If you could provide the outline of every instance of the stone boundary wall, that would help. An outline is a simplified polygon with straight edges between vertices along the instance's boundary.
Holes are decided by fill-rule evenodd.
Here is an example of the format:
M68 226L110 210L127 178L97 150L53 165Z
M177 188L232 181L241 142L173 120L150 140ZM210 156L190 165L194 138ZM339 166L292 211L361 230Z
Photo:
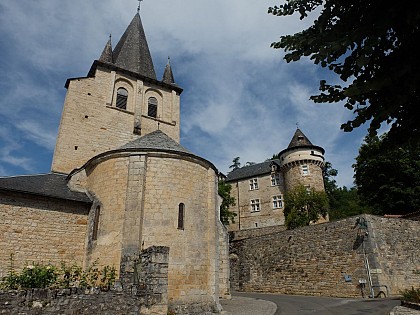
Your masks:
M0 292L0 314L20 315L57 314L98 315L117 314L166 315L168 311L168 296L167 298L169 248L152 246L144 251L134 259L125 259L121 272L121 280L117 282L109 292L102 292L98 289L85 290L81 288L61 289L32 289L17 291Z
M418 221L385 218L368 215L359 217L367 224L361 226L355 216L338 221L309 226L294 230L289 230L230 242L231 280L232 290L249 291L344 297L358 297L371 295L367 265L369 264L374 294L398 295L400 290L420 285L420 225ZM364 289L360 286L359 279L366 280Z
M273 226L257 228L253 229L234 231L229 232L229 235L230 241L235 241L242 240L244 239L257 237L274 233L283 231L287 230L285 225L276 225L278 226Z
M259 237L251 238L232 242L230 251L231 261L231 282L233 290L242 291L271 292L286 294L340 296L345 297L349 296L353 297L360 296L360 290L358 286L358 278L366 278L362 249L357 244L358 229L355 225L355 218L351 218L340 221L308 226L298 229L285 231ZM352 281L347 283L344 276L350 276Z
M388 218L372 216L365 216L367 222L369 235L368 238L369 252L368 256L374 285L386 285L391 294L397 295L401 290L420 287L420 221L415 221L408 219ZM380 290L384 291L387 289L381 286Z

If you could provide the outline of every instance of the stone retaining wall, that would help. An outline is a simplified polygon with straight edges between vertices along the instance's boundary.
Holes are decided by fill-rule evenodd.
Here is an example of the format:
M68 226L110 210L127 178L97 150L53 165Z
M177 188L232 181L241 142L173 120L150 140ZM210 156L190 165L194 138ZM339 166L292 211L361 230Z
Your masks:
M383 294L398 295L400 290L420 285L420 225L418 221L384 218L368 215L360 216L366 223L365 228L356 222L356 217L349 218L334 222L320 224L231 242L230 252L231 264L231 284L233 290L242 291L273 292L288 294L317 295L343 297L358 297L371 295L367 270L368 263L371 274L374 295ZM360 288L359 279L366 281L365 289Z

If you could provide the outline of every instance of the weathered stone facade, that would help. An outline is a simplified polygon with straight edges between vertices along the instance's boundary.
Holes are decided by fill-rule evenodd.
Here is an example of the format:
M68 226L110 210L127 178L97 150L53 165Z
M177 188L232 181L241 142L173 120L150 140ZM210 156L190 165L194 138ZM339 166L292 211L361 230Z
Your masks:
M69 263L76 261L83 265L85 253L85 245L89 206L85 204L13 192L1 192L0 219L0 277L5 276L8 272L12 261L15 268L19 269L33 262L50 262L58 265L61 261Z
M400 290L417 286L420 281L420 222L401 219L389 219L366 215L360 216L367 224L365 229L356 222L356 217L271 234L263 236L231 242L231 282L234 290L244 291L275 292L289 294L316 295L344 297L360 297L363 293L358 279L363 279L367 282L363 292L364 296L371 295L369 273L370 272L374 295L398 295Z

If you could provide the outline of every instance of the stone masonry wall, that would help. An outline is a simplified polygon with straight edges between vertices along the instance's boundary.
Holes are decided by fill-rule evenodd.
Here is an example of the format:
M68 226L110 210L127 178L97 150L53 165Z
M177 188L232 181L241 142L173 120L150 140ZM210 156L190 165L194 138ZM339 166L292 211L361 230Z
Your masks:
M144 215L142 235L142 244L147 247L153 244L170 247L171 251L169 261L169 305L180 314L195 313L204 313L213 309L217 303L218 295L217 289L218 279L217 253L218 241L216 200L217 202L217 178L214 170L196 160L162 153L156 156L149 154L147 161L147 174L144 193ZM184 203L184 227L178 228L179 208L180 203Z
M13 315L24 314L28 315L51 314L105 315L127 314L152 315L167 315L168 262L169 248L165 247L150 247L140 254L137 261L138 269L133 267L133 262L125 261L121 271L123 283L117 283L109 292L101 292L95 289L86 290L81 288L57 289L33 289L18 291L0 292L0 313Z
M371 216L366 216L369 230L369 257L374 285L387 285L391 294L397 294L404 289L420 286L420 222L405 219L387 218ZM375 290L375 294L380 290L385 291L385 287L381 287Z
M417 286L420 282L420 225L418 221L385 218L368 215L360 216L367 223L365 229L356 223L356 216L338 221L309 226L294 230L289 230L259 237L254 237L232 242L230 251L231 263L231 282L233 290L246 291L275 292L293 294L351 297L361 296L361 290L358 279L363 279L367 282L364 291L365 296L370 295L370 288L366 260L369 264L373 287L373 293L376 297L381 292L392 295L398 295L400 290Z
M87 170L87 185L86 189L90 192L100 207L100 212L97 237L97 240L91 240L91 247L88 249L87 262L91 263L97 259L101 265L108 265L118 267L121 260L121 246L123 239L123 233L128 177L128 171L129 157L120 157L113 159L109 159Z
M286 191L292 189L298 185L308 185L312 189L319 191L324 191L324 185L321 167L317 165L310 163L306 163L302 162L297 164L292 167L287 168L284 174ZM303 175L302 170L302 165L308 165L309 175Z
M89 206L81 203L65 201L59 199L39 197L31 195L7 192L1 192L0 217L0 277L5 276L10 269L10 255L13 254L14 265L17 270L34 261L39 262L59 264L61 262L83 264L85 252L85 244Z
M219 245L218 257L219 269L219 298L229 299L231 298L230 289L230 285L229 254L229 236L226 227L220 222L218 223L219 241L218 239Z
M358 279L366 277L362 250L357 244L358 229L354 227L355 218L351 218L340 221L309 226L294 230L289 230L268 235L231 242L231 283L234 290L244 291L273 292L290 294L340 296L344 297L355 296L360 296L360 290L358 286ZM351 276L351 282L345 282L345 275Z

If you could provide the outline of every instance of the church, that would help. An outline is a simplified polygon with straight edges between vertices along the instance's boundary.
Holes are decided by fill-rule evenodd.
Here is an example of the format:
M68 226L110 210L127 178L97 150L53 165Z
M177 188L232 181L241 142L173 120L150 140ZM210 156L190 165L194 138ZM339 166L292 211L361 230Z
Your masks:
M114 266L119 271L123 262L151 246L169 246L168 289L168 302L173 308L180 305L186 308L202 309L203 313L220 309L219 296L229 295L228 270L228 249L227 232L219 218L220 199L217 187L219 172L212 163L196 155L180 145L180 96L183 90L175 82L170 62L168 61L161 80L157 78L139 12L138 11L114 48L109 38L98 60L94 61L86 76L68 79L65 85L67 89L50 174L4 177L0 179L0 277L7 274L12 254L16 270L22 267L28 262L75 263L86 267L96 261L101 265Z

